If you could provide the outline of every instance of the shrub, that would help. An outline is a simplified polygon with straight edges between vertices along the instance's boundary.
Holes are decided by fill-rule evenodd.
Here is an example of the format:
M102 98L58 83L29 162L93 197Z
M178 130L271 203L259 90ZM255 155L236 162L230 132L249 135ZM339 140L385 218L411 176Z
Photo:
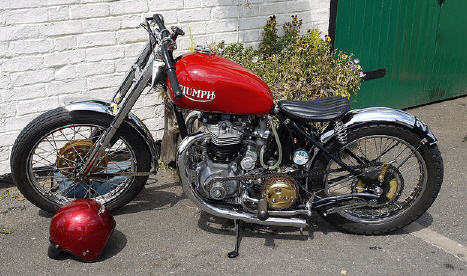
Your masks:
M257 50L239 43L227 45L223 42L211 45L213 49L219 55L229 59L249 69L265 81L269 86L274 96L275 101L287 99L302 100L313 100L317 98L332 96L342 96L348 98L360 88L362 72L358 60L354 59L352 54L347 54L341 51L332 50L329 37L323 39L318 28L309 29L305 35L299 35L303 20L298 20L297 16L292 16L292 21L283 25L284 35L280 37L277 32L277 22L275 16L271 16L264 27L263 38Z

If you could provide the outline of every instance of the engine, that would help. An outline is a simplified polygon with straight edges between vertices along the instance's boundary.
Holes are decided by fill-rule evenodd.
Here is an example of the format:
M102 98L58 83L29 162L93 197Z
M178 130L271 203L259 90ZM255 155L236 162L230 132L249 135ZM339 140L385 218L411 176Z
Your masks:
M200 189L203 195L211 199L220 200L236 196L239 192L240 181L235 180L220 182L213 182L212 179L219 178L233 177L244 174L247 171L253 170L257 164L258 158L256 141L247 140L254 129L253 124L249 116L243 116L203 113L199 120L211 137L210 141L206 145L206 154L207 158L200 162L197 169L199 177Z
M264 161L264 150L271 132L267 125L266 118L258 118L254 120L248 116L226 115L203 113L199 119L205 131L210 134L210 139L205 143L201 161L197 163L198 190L204 197L214 200L222 200L233 199L241 194L243 187L248 186L250 191L254 191L255 197L264 198L268 203L269 208L280 210L290 207L296 201L298 188L294 181L286 177L272 177L258 181L242 182L237 176L259 174L278 165L280 161L269 158L266 165ZM222 181L216 180L224 177Z

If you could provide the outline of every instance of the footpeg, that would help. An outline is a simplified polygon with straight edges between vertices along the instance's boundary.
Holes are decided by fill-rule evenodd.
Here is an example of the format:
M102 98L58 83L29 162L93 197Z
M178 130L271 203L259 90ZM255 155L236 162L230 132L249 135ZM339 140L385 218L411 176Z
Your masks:
M267 208L267 201L264 199L260 199L257 204L258 208L257 218L262 221L264 221L268 219L269 218L269 214Z

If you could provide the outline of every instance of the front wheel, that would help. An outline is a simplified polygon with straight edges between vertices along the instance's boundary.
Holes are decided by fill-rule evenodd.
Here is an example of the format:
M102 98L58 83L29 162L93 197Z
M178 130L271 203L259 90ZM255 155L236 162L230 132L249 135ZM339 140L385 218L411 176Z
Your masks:
M341 195L351 193L371 193L380 195L379 199L371 201L369 205L358 207L358 202L352 207L339 209L324 217L330 223L348 232L359 234L381 234L397 230L409 224L418 218L429 208L436 198L441 186L443 178L443 161L439 150L437 146L422 143L422 138L412 131L401 126L372 124L348 130L347 144L341 145L336 141L332 141L329 146L330 151L336 153L347 165L362 169L362 175L357 177L345 172L338 172L339 165L325 155L320 155L316 167L329 172L323 178L324 196Z
M27 199L40 208L52 213L66 203L77 198L91 198L103 204L110 210L118 208L126 204L140 192L147 180L147 176L122 176L117 174L123 172L148 172L151 166L149 150L140 135L128 125L123 123L91 172L97 175L106 174L110 176L79 179L75 177L76 173L87 158L99 136L110 124L113 118L109 115L85 111L78 111L70 112L63 108L57 108L41 115L28 124L18 137L13 148L11 158L11 170L13 179L21 192Z

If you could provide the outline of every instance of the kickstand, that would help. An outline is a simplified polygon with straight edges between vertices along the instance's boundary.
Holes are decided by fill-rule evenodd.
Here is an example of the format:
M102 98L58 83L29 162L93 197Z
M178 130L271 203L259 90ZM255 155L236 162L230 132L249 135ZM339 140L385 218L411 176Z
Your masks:
M230 258L237 258L235 257L239 256L239 248L241 237L241 221L235 220L234 221L236 233L236 242L234 251L229 252L227 255Z

